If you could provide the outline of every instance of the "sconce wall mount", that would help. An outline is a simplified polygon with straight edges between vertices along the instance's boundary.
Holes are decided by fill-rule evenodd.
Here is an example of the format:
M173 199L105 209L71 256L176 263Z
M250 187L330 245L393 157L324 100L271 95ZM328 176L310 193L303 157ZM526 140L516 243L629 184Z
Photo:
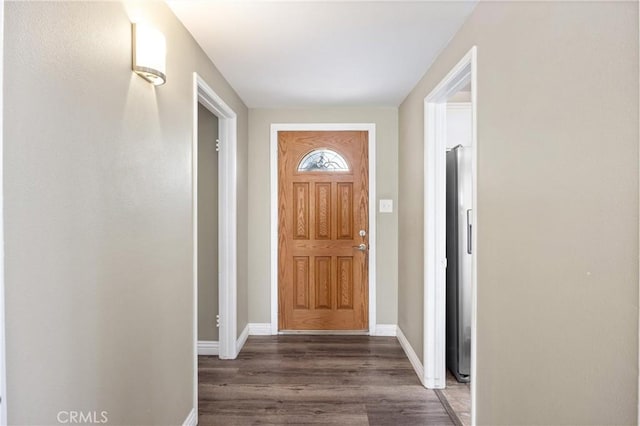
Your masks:
M164 35L156 29L145 24L137 23L132 23L132 70L155 86L166 83L166 43Z

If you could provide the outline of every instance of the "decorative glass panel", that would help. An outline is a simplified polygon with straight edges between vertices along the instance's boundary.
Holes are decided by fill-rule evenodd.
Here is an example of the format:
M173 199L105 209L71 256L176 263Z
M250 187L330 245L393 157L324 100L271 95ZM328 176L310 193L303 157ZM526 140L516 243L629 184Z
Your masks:
M303 157L298 167L298 171L349 171L349 167L345 159L338 153L329 149L323 148L312 151Z

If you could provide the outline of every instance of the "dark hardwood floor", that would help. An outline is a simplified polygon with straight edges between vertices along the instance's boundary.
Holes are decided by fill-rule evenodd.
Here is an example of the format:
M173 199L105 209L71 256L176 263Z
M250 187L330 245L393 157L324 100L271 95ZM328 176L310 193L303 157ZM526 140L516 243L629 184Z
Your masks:
M199 425L308 424L372 425L454 425L434 391L423 388L395 337L341 336L291 336L250 337L236 360L221 360L213 356L199 356Z

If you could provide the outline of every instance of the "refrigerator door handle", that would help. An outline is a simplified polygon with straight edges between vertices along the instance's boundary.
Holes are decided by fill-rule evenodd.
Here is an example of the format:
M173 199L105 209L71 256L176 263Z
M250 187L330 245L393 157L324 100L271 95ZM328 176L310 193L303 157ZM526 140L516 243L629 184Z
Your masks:
M467 223L467 254L472 254L472 230L471 215L472 209L467 209L466 213Z

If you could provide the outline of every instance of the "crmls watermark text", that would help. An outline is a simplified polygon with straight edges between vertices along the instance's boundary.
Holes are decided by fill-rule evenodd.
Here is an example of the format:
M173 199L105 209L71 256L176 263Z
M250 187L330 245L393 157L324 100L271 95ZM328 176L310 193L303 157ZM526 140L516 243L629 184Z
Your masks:
M87 411L67 410L65 411L59 411L57 415L57 420L59 424L106 424L108 421L108 411Z

